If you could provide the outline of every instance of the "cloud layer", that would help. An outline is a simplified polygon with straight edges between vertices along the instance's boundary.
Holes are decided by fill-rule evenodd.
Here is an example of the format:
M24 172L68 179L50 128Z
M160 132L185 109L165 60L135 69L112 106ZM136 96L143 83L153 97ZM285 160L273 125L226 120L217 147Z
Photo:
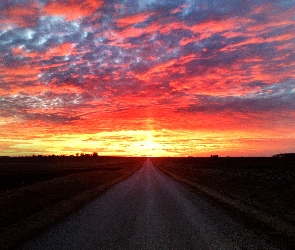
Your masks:
M165 1L144 0L136 1L116 1L78 0L64 1L42 0L5 1L0 8L0 96L1 131L0 138L6 140L14 134L27 135L26 125L18 133L14 124L31 124L38 131L43 127L49 137L65 131L71 134L94 134L107 131L145 130L196 131L220 131L219 138L226 131L245 131L254 136L269 135L286 132L288 139L295 139L295 135L290 132L294 126L295 72L295 1L258 0L250 1L215 0Z

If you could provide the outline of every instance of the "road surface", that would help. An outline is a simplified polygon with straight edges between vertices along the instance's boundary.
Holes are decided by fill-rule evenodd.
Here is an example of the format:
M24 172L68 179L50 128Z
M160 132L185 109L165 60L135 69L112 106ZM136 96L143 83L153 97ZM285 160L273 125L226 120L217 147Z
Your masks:
M116 185L96 200L88 204L80 211L58 225L48 230L42 236L31 241L24 245L23 249L72 249L192 249L276 249L266 243L265 238L256 236L222 211L214 207L204 199L191 192L184 186L165 175L153 166L152 162L147 160L141 169L127 179Z

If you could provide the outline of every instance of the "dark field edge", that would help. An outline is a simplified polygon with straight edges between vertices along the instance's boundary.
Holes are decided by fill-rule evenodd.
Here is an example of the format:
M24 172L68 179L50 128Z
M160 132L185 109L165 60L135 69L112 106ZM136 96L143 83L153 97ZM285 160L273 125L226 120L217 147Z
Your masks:
M66 156L44 156L42 157L0 157L0 192L9 190L57 178L67 176L71 174L90 172L99 170L114 171L118 170L118 163L111 163L116 159L122 161L123 159L134 158L138 157L124 157L102 156L93 157L91 156L86 157ZM89 167L85 167L85 165L89 165Z
M23 219L18 222L11 225L4 229L0 230L0 249L6 250L13 249L21 249L22 244L40 235L47 229L55 225L75 212L80 210L84 206L104 193L113 186L131 176L141 168L143 164L142 164L133 171L129 173L102 184L94 188L92 188L70 198L46 208L41 211L31 215Z
M116 167L118 164L112 164L107 167L92 167L88 168L74 169L48 170L31 170L23 171L19 173L0 173L0 192L22 187L25 186L42 182L43 181L47 181L55 178L64 177L72 174L76 174L89 172L102 171L102 170L109 171L116 171L121 169L120 167Z
M213 205L223 210L231 217L239 221L246 227L254 232L258 235L263 236L267 236L267 240L273 245L274 245L279 249L285 250L294 249L295 243L295 227L290 223L283 220L278 217L268 214L258 209L248 205L244 204L237 200L224 195L215 190L204 185L199 184L186 179L175 174L161 167L156 164L154 164L161 172L179 182L183 184L190 190L194 193L205 198L209 202ZM151 159L152 163L154 161Z

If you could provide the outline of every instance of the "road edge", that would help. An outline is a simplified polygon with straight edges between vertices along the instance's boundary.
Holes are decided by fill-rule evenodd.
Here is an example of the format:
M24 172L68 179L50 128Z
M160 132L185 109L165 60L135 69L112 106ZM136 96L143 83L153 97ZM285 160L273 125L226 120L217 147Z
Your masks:
M264 212L258 209L251 206L245 204L236 199L231 198L222 194L217 191L200 184L190 181L181 177L162 168L156 166L160 171L174 179L193 188L211 198L234 209L243 214L245 214L256 220L257 222L262 223L275 231L280 233L288 238L292 239L292 241L295 241L295 226L288 222L284 221L278 217Z

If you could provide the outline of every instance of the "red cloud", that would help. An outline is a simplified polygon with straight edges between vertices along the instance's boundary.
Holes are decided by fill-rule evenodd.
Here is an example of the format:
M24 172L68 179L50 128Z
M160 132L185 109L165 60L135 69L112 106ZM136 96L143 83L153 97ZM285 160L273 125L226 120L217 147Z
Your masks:
M250 19L244 18L239 18L235 17L237 18L233 18L220 21L218 20L210 20L199 23L196 24L190 27L187 28L191 30L195 33L200 33L201 35L200 39L204 39L210 37L212 34L224 32L236 32L235 29L237 29L243 26L248 25L253 21L249 18Z
M82 4L79 2L75 0L70 0L72 1L65 2L59 3L61 2L52 2L47 5L43 8L44 13L48 15L58 15L65 16L65 17L67 21L71 21L91 15L99 8L103 5L103 0L87 0Z
M24 86L20 84L16 85L17 84L11 84L9 89L1 89L1 94L4 95L14 95L22 93L25 93L33 96L37 94L43 94L48 91L50 91L54 93L55 94L69 94L73 93L77 94L81 94L85 92L85 88L83 87L77 86L73 84L69 83L62 85L57 85L53 83L52 83L45 85L41 84ZM34 79L32 78L32 80L36 80Z
M138 14L121 18L116 21L116 23L118 27L124 27L126 26L135 24L143 22L150 17L153 13L140 13Z
M148 26L138 28L133 26L133 24L143 22L149 17L154 14L152 13L141 13L143 14L138 14L133 16L125 17L117 20L117 26L123 29L119 30L106 31L105 34L110 40L123 40L124 38L137 37L143 34L153 33L157 31L163 34L168 34L172 32L176 29L183 29L187 27L181 22L168 22L168 20L167 19L165 23L160 23L159 21L150 23ZM116 45L120 46L120 44L116 43Z
M3 16L3 20L1 17L0 20L0 25L6 27L13 26L15 25L19 27L30 27L35 25L38 17L38 12L39 6L36 4L32 4L29 9L28 6L24 6L20 4L18 5L12 5L0 12Z
M110 31L106 31L104 35L108 37L109 40L114 41L115 39L116 43L114 44L119 44L123 42L123 38L124 39L132 37L136 37L141 35L145 32L144 29L136 28L132 26L127 26L121 31L118 30L114 31L115 30Z
M44 87L39 85L35 86L25 86L13 85L11 84L9 89L1 89L1 94L5 96L6 95L16 95L22 93L26 93L34 95L34 94L39 93L43 93Z
M24 77L28 75L35 75L39 73L40 73L40 69L37 67L31 67L28 65L24 65L26 66L12 67L7 67L3 69L4 74L7 76ZM23 78L22 79L23 81Z
M194 37L186 38L188 37L183 37L180 41L180 45L182 45L183 46L192 42L195 42L197 39Z
M68 42L66 43L61 44L49 49L46 54L46 56L64 56L72 54L72 49L73 51L74 44Z
M28 57L33 58L37 56L38 56L38 52L30 52L26 51L23 47L15 47L11 48L11 51L14 56Z

